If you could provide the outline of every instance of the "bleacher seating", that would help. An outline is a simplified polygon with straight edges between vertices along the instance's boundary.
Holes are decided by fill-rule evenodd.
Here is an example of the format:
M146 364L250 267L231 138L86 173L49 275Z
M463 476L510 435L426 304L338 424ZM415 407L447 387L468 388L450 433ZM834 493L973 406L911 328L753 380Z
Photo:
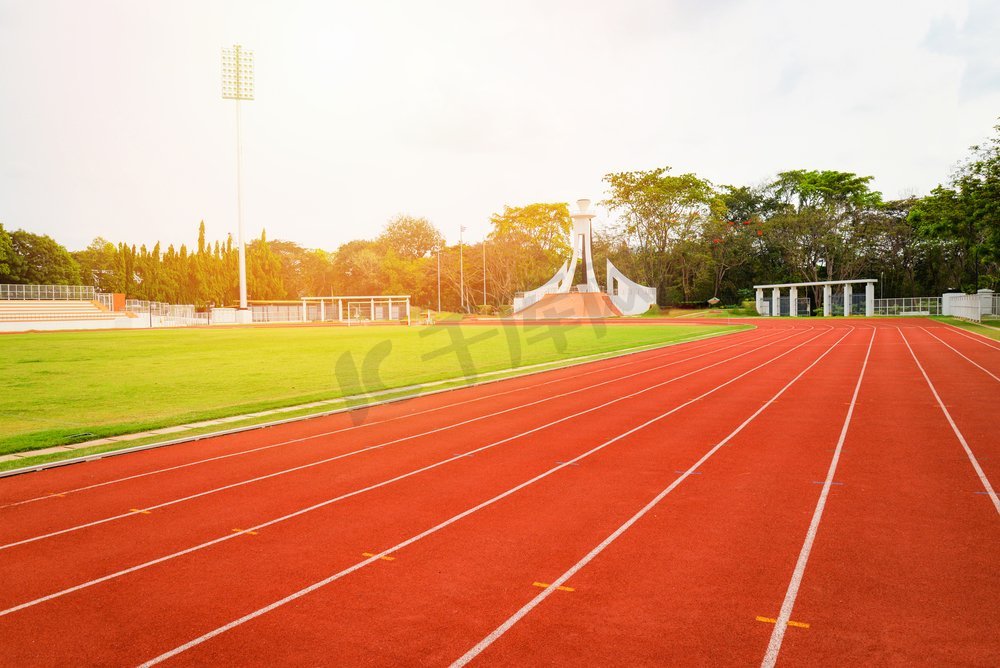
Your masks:
M82 300L0 300L0 321L14 322L33 321L78 321L111 320L121 317L126 314L111 312L97 302Z

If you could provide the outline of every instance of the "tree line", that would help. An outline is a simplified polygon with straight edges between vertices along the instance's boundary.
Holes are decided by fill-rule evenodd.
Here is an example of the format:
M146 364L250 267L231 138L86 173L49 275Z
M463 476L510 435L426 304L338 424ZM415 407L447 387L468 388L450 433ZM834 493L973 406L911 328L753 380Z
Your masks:
M717 185L695 173L676 174L668 167L606 174L607 199L601 203L613 214L613 223L594 231L595 270L603 285L605 257L634 280L655 287L660 305L702 302L714 296L728 304L750 299L753 283L878 278L885 297L926 296L1000 286L1000 124L992 137L971 150L946 181L925 196L887 201L871 187L872 177L831 170L789 170L759 185ZM428 219L403 214L388 222L377 237L346 242L333 252L260 236L247 244L247 291L252 300L279 300L328 295L411 294L416 305L442 310L488 311L508 307L517 292L537 287L551 276L569 254L570 211L567 203L531 203L494 213L486 240L470 244L449 244ZM232 305L238 300L237 249L232 237L210 243L202 220L194 248L126 245L98 238L82 251L70 252L50 237L0 227L0 283L93 285L102 291L126 293L130 298L203 305Z

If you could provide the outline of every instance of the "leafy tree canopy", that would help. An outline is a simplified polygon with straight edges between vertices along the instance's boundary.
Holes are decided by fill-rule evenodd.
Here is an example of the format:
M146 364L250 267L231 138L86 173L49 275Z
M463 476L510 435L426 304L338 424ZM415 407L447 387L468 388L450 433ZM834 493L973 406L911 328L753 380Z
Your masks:
M78 265L65 248L46 235L38 235L22 230L18 230L9 235L12 253L8 273L8 281L13 283L30 284L72 285L80 283L80 273Z
M388 223L379 237L378 242L395 253L398 257L406 259L413 259L426 256L434 250L444 245L444 239L440 232L425 218L405 215L399 215Z
M568 239L572 226L568 203L534 203L518 207L505 206L503 212L492 215L490 221L492 228L489 237L490 241L513 244L526 250L539 250L548 255L561 255L569 252Z
M780 173L772 186L778 200L800 212L810 209L824 209L830 212L864 208L876 206L881 202L881 194L869 188L873 176L859 176L853 173L827 170L794 170Z
M0 283L8 283L12 282L12 266L14 262L14 251L12 241L9 233L4 228L0 223Z

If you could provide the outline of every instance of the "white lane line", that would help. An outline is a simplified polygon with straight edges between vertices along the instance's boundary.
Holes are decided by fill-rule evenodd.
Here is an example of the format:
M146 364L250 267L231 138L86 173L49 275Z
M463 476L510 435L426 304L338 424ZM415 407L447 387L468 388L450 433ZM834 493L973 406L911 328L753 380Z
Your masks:
M517 439L635 396L666 385L709 368L723 364L754 351L747 352L725 359L689 373L643 389L631 394L608 402L558 419L546 424L469 451L463 454L451 457L381 482L349 492L250 527L245 531L257 531L294 518L341 501L391 484ZM227 533L218 538L118 571L0 611L1 617L90 587L236 538L243 534ZM813 338L764 363L769 363L813 340ZM763 348L800 334L796 331L791 334L757 349ZM570 460L552 470L556 470L573 464L576 460ZM677 410L697 400L697 398L673 409ZM737 379L750 372L739 375ZM756 370L763 364L750 370ZM815 338L827 333L823 332Z
M702 339L718 337L718 333L708 333L667 343L660 347L628 354L640 355L644 352L662 351L655 355L632 360L616 365L574 374L523 387L447 404L399 416L319 433L244 450L211 457L102 482L0 505L0 510L7 508L60 497L67 495L198 465L262 451L354 430L389 423L496 397L536 388L630 365L637 364L680 352L695 350L714 343L710 341L700 345L681 348L675 347ZM448 389L419 394L408 399L418 399L452 391ZM771 336L774 332L767 332L761 336L741 341L745 343ZM550 373L564 370L574 365L534 373ZM526 374L503 380L513 380L534 374ZM732 336L736 337L745 332L736 332ZM603 360L585 363L596 364ZM359 406L354 409L360 409L366 406Z
M773 668L776 662L804 574L807 563L818 529L852 418L875 338L878 330L873 327L872 334L852 397L831 462L830 466L800 552L762 662L762 668Z
M652 367L566 392L490 413L485 414L433 429L401 437L330 457L203 491L157 504L138 508L146 514L151 511L168 507L224 491L307 469L426 436L450 430L479 421L520 410L536 405L564 397L589 391L601 386L616 383L641 375L717 353L722 350L742 345L757 340L751 339L682 359ZM139 513L132 510L126 512L0 545L0 551L128 518L139 517ZM734 359L767 346L761 346L729 359Z
M426 530L324 579L297 591L279 600L230 622L152 659L142 664L139 668L144 668L155 665L205 642L217 636L300 598L379 560L445 528L458 521L519 491L649 426L719 390L791 353L814 340L827 334L829 330L817 335L711 389L704 393L610 439L570 460L554 467L516 486L454 516Z
M942 339L931 332L927 328L919 327L960 356L989 375L996 381L1000 382L1000 377L994 374L962 353Z
M979 333L969 331L950 323L945 323L948 327L949 331L951 331L974 341L994 350L1000 350L1000 345L994 343L993 340Z
M962 446L984 489L992 501L999 515L1000 513L1000 502L996 493L961 431L960 431L933 384L902 331L897 328L903 340L932 393L938 405L944 414L955 435Z
M730 441L741 432L802 377L838 346L842 341L854 331L854 327L849 327L847 332L828 349L805 368L730 433L705 453L701 458L593 549L549 585L542 591L459 658L451 664L452 668L460 668L468 664L503 635L560 587L586 566L612 543L655 507L671 492L690 476L697 474L700 467Z

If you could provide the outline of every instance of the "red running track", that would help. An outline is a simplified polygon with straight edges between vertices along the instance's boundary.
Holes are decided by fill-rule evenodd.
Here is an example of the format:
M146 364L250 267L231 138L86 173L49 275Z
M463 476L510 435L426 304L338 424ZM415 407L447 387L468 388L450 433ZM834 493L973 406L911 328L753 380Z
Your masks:
M368 409L364 414L342 414L0 480L0 665L630 665L1000 665L1000 508L995 489L1000 473L1000 345L930 320L761 321L759 329Z

